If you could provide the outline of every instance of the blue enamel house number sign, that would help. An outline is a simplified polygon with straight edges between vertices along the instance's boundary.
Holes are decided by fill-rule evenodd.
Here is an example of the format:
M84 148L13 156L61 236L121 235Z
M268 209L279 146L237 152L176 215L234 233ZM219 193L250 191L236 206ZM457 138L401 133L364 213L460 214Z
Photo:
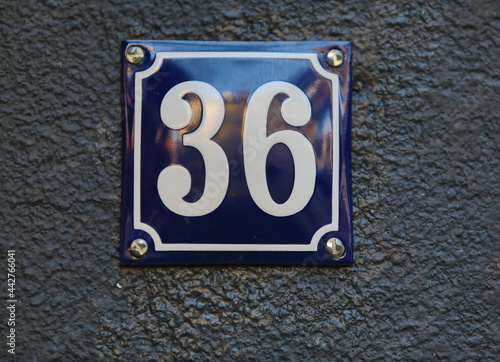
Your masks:
M124 134L123 149L121 260L123 265L276 264L333 265L350 265L353 261L352 206L351 193L351 44L347 42L244 42L138 41L123 41Z

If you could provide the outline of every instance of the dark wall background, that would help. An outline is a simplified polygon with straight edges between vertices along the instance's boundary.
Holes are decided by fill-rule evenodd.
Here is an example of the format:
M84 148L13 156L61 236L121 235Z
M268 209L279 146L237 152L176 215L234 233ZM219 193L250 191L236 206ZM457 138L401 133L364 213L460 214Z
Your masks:
M0 8L1 61L0 66L0 206L3 276L6 272L6 249L15 248L18 266L17 359L25 361L104 360L416 360L494 361L499 355L499 268L500 20L498 1L414 1L410 3L354 0L343 2L299 0L268 3L259 0L207 2L183 1L114 1L1 1ZM348 268L274 267L202 267L126 268L118 266L121 165L121 128L120 41L128 38L151 39L242 40L352 40L354 47L353 152L353 185L356 265ZM6 280L2 283L1 335L6 334ZM6 338L2 338L0 360L7 356Z

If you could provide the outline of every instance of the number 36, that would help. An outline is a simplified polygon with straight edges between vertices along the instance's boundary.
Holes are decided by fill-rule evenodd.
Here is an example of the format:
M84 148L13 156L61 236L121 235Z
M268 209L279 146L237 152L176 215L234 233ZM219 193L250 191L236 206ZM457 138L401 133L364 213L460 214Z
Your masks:
M277 94L285 94L288 98L282 103L281 114L287 124L298 127L307 124L311 117L311 104L306 94L296 86L283 81L272 81L257 88L249 98L243 122L243 154L245 175L251 197L260 209L271 215L281 217L292 215L300 211L306 206L313 194L316 180L316 160L312 145L304 135L294 130L282 130L260 139L262 143L258 150L253 148L251 141L258 137L267 127L267 115L271 101ZM157 184L160 197L165 206L175 213L184 216L202 216L211 213L222 203L227 192L229 181L229 169L227 157L222 148L212 140L221 127L224 116L224 102L220 93L211 85L198 81L186 81L171 88L163 98L160 110L161 119L166 126L175 130L180 130L188 126L192 118L192 110L188 102L182 98L191 92L200 98L203 109L201 122L196 130L183 136L183 145L196 148L201 154L206 168L204 194L195 202L187 202L183 199L191 190L191 175L185 167L176 164L168 166L160 173ZM284 144L290 150L294 164L294 179L293 188L288 200L281 204L276 203L271 197L267 183L266 170L267 156L273 146L280 143Z

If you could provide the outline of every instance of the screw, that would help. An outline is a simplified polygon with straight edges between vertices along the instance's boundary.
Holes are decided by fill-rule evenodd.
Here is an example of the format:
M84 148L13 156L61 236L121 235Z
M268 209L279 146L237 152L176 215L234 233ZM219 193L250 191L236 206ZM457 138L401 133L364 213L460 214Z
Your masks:
M332 238L327 241L326 246L326 250L332 259L337 260L338 260L344 257L345 249L345 247L341 240L336 238Z
M131 46L127 49L126 54L126 58L128 62L129 63L135 65L139 64L143 61L145 53L144 49L142 47L138 46Z
M142 239L136 239L131 243L130 250L131 254L136 257L138 258L142 257L147 253L148 249L148 245L146 241Z
M344 55L342 51L338 49L331 49L327 54L327 63L333 67L338 67L342 65L344 61Z

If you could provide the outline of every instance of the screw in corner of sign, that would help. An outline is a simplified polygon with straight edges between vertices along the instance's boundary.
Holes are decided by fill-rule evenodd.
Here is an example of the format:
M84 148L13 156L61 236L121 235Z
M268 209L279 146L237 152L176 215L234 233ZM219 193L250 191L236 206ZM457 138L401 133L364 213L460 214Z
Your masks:
M148 245L146 241L142 239L137 239L133 240L130 246L130 253L135 257L140 258L144 256L147 253L148 249Z
M135 45L132 45L126 49L126 59L129 64L136 65L140 64L143 60L145 56L145 51L143 47Z
M341 66L344 62L344 54L341 50L337 49L331 49L327 54L326 60L329 65L336 68L337 67Z
M334 260L340 260L340 259L345 257L345 247L343 243L340 239L335 238L331 238L327 241L326 246L326 250L330 258Z

